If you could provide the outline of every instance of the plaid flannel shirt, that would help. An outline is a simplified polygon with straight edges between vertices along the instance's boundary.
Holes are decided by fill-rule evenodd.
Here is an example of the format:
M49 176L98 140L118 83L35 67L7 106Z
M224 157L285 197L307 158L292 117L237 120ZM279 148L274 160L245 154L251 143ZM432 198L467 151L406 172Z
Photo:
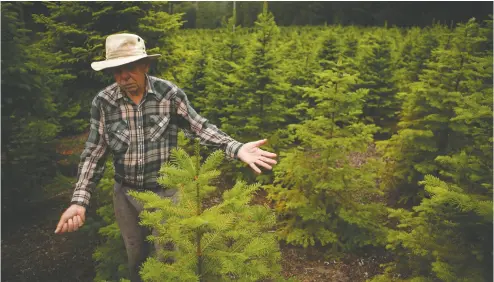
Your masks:
M201 139L201 143L216 146L225 150L227 157L236 158L238 151L243 144L236 141L227 135L198 114L191 106L185 93L171 82L147 75L147 92L139 105L135 105L120 89L116 83L109 86L103 90L94 98L91 108L90 131L78 168L78 180L75 187L71 203L88 207L91 193L102 177L105 167L106 157L110 151L113 155L115 174L115 181L121 183L137 190L152 190L158 187L157 180L159 169L164 162L168 161L170 150L177 146L177 139L179 127L190 137L195 135Z

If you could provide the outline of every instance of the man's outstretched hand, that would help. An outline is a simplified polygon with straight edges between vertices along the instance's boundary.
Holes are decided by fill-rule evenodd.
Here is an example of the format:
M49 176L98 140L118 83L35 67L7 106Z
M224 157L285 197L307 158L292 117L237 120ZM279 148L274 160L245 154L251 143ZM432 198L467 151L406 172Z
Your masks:
M77 204L73 204L63 213L57 226L55 233L61 233L77 231L84 223L85 219L85 214L86 208Z
M267 169L272 169L272 166L278 162L274 159L277 155L273 153L265 151L259 148L259 147L267 142L267 139L246 143L241 147L238 153L238 158L250 166L256 173L260 174L261 170L257 166L261 166Z

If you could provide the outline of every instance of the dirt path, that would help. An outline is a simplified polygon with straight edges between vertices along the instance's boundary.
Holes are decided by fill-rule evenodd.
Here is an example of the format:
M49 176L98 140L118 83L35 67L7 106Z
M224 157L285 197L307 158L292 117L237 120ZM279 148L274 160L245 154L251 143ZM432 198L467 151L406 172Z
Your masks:
M92 281L94 274L94 263L91 256L97 241L96 236L82 231L61 235L53 234L61 212L69 205L67 196L55 198L27 211L22 215L16 215L16 222L12 221L2 215L1 266L1 281L7 282L40 281Z

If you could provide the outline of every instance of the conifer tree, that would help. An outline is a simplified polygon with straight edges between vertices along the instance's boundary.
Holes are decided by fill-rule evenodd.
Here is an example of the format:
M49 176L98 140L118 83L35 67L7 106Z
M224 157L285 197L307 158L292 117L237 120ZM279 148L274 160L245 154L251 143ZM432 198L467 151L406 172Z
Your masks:
M358 88L365 88L369 89L369 94L367 95L363 110L363 116L367 121L380 127L380 134L376 136L381 139L389 137L391 133L395 132L398 119L399 104L396 95L397 91L393 76L394 68L392 56L392 44L385 30L381 30L376 34L370 33L361 45L361 49L358 66L360 72Z
M2 100L1 104L2 118L2 185L2 210L8 212L16 206L22 207L24 202L30 201L34 198L41 199L45 194L42 187L50 182L56 174L56 163L57 155L55 151L56 137L61 130L58 116L59 110L50 90L60 87L63 79L54 71L47 67L43 60L54 56L47 52L33 40L34 32L28 29L26 25L29 15L24 11L33 3L17 2L2 3L1 10L2 66L1 70L2 84Z
M208 43L202 42L197 51L195 56L190 65L189 70L189 77L183 88L186 92L189 97L190 101L194 102L194 108L200 113L206 116L203 110L209 105L204 105L203 101L207 98L206 88L208 84L207 77L207 73L211 67L210 64L211 57L210 52L212 48L209 41Z
M359 30L356 29L351 27L346 27L344 30L344 38L343 51L343 56L348 59L349 58L354 59L355 57L356 59L359 42L358 35L359 37Z
M416 28L411 28L403 38L403 43L398 51L399 55L397 59L395 77L396 83L397 81L397 86L401 92L409 90L409 86L411 82L415 81L418 74L416 70L411 68L411 64L417 59L413 55L415 43L417 40L422 29Z
M287 98L286 108L294 110L293 119L287 122L294 124L308 118L307 110L308 104L306 101L308 97L304 97L304 92L303 87L314 85L316 79L315 72L320 69L315 54L318 47L315 42L318 42L310 39L310 34L301 32L300 30L296 30L288 35L287 42L283 51L285 59L282 62L283 73L285 77L285 79L291 86L286 94Z
M487 28L483 28L472 19L466 24L461 24L453 31L444 49L433 51L431 60L406 102L404 118L398 135L390 140L386 157L394 156L391 176L395 185L399 185L401 194L411 191L418 193L415 207L411 210L399 209L392 210L390 216L399 222L396 229L388 234L388 247L396 256L396 260L387 269L388 273L375 279L388 279L394 273L406 273L406 279L453 281L492 281L492 184L492 62L492 49L486 49L487 35L492 33L492 24ZM407 187L409 191L403 191L401 187Z
M93 199L94 205L98 207L97 212L98 217L87 214L85 225L83 226L84 232L96 232L101 235L102 239L100 244L95 248L92 256L96 263L96 276L93 281L100 282L111 282L115 281L124 282L129 280L124 279L129 276L128 268L126 259L127 255L125 249L124 242L118 225L115 218L112 197L114 182L113 178L114 172L112 161L108 159L104 174L97 188L98 192L94 194ZM182 131L178 133L178 146L192 152L194 151L192 140L186 138Z
M235 96L239 108L235 115L243 117L240 123L229 123L225 125L228 133L230 128L234 127L241 128L241 136L249 136L250 139L265 138L267 134L271 134L278 128L282 127L284 122L291 113L284 107L286 98L284 94L288 88L288 84L282 80L279 67L280 57L276 43L279 33L279 29L276 25L273 15L267 10L267 2L265 2L264 9L256 22L256 27L252 42L246 58L246 64L240 75L242 84Z
M300 124L290 125L294 138L293 142L300 145L287 151L281 161L275 168L275 184L266 186L269 192L268 197L275 202L281 225L277 231L279 238L289 243L306 247L330 245L334 251L348 250L367 245L378 245L384 242L385 232L382 226L382 218L385 214L384 205L375 203L371 199L380 194L376 185L376 161L370 160L360 166L351 163L350 154L358 152L365 152L372 141L372 135L376 129L374 125L365 125L358 121L367 90L361 89L352 92L351 88L356 82L356 76L343 73L344 65L339 61L333 69L318 74L318 88L306 87L305 89L309 95L315 98L317 106L309 112L313 118Z
M229 124L239 124L244 119L236 114L239 110L240 104L237 95L242 95L238 90L241 84L241 82L238 77L244 55L245 49L243 45L242 28L235 23L236 17L234 11L234 16L227 21L221 31L221 35L218 39L219 43L209 50L211 54L215 51L214 55L209 56L205 67L204 78L204 82L205 88L204 95L198 96L196 100L202 107L201 113L214 123L219 125L225 132L236 138L238 137L236 128L226 126Z
M418 203L423 196L422 190L418 184L426 173L438 176L439 169L434 161L436 157L441 155L446 156L452 153L460 151L463 146L470 143L472 139L458 128L454 121L460 112L464 115L465 111L464 106L473 107L475 100L477 104L486 105L489 100L486 93L490 91L492 84L479 84L474 81L484 81L491 74L487 64L488 58L483 52L480 56L474 48L485 39L474 30L479 28L473 22L467 27L462 27L455 30L444 49L438 49L433 52L432 57L419 81L412 86L412 92L405 94L399 133L380 145L386 150L385 157L389 158L386 170L387 174L384 178L386 187L394 190L406 202L412 200L412 203Z
M320 50L318 56L318 60L320 65L322 69L331 69L335 65L339 58L341 54L342 45L336 30L329 29L325 36Z
M149 258L143 265L140 276L146 281L257 281L261 279L274 279L279 278L280 267L278 263L280 256L277 242L273 234L268 232L274 225L275 217L267 206L249 205L254 192L259 189L259 185L247 185L243 182L239 182L230 190L223 193L222 202L216 205L205 205L217 188L210 183L221 174L217 169L223 158L223 154L220 150L213 153L200 166L199 142L196 142L196 152L192 158L181 149L173 149L170 162L164 165L160 171L162 175L157 181L167 189L178 189L176 201L168 198L163 199L151 192L140 193L134 192L130 194L143 203L146 210L141 214L142 224L157 229L158 234L149 238L162 245L173 244L174 248L160 250L155 257Z

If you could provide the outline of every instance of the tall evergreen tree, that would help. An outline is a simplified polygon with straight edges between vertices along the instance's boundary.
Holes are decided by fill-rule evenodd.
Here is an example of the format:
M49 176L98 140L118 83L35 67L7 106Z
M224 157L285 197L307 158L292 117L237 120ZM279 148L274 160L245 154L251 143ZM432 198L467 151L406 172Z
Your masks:
M25 23L26 19L25 10L29 4L20 2L14 3L3 3L1 9L2 35L2 106L2 200L3 208L7 211L16 206L23 207L22 204L36 198L43 197L43 185L47 184L56 175L56 165L55 138L60 130L58 119L58 108L53 98L51 90L59 87L64 78L58 78L56 72L50 69L44 64L43 59L49 60L53 55L49 54L38 45L32 42L33 32L27 29Z
M276 40L279 33L279 29L276 25L273 15L268 11L266 1L263 9L256 22L256 30L246 60L246 65L242 71L241 75L242 79L242 84L235 97L239 106L241 107L235 115L243 117L247 119L247 123L243 119L240 124L234 124L228 123L227 132L232 126L241 129L240 136L248 136L249 139L264 138L271 133L277 128L281 127L286 119L286 115L290 115L284 107L286 98L284 94L288 87L288 84L282 80L278 66L281 58L277 50Z
M337 31L332 29L329 29L323 40L321 48L319 51L318 58L319 63L322 69L331 69L336 63L341 55L342 47Z
M413 203L418 203L423 196L418 184L426 173L438 176L438 168L434 161L437 156L458 152L471 139L462 132L455 130L454 120L459 110L464 112L459 105L460 101L468 100L479 95L484 98L474 98L478 100L486 99L485 94L491 86L485 84L486 79L489 75L485 54L479 55L474 48L482 38L473 32L474 28L457 28L444 49L438 49L433 52L432 58L419 81L412 86L412 92L405 94L399 133L388 142L383 142L382 145L387 147L385 156L390 158L387 171L389 175L385 177L388 187L393 187L402 198L407 201L413 199ZM485 83L474 83L480 80ZM468 102L460 102L466 105Z
M405 278L413 279L451 281L492 281L492 275L492 174L492 74L492 49L486 49L488 34L492 33L492 25L484 29L472 19L466 24L459 25L452 33L444 49L433 51L428 67L407 98L400 133L389 141L385 157L395 156L391 161L391 184L397 185L402 195L410 197L411 191L417 194L413 210L397 209L391 212L391 217L398 220L397 230L389 233L388 246L397 256L397 261L387 270L391 273L399 272L407 274ZM389 277L385 275L378 279Z
M223 123L227 124L232 123L236 124L240 122L241 117L234 115L238 110L239 105L235 97L235 93L237 93L241 83L238 77L243 57L245 53L245 48L242 43L244 41L242 28L236 24L236 14L234 10L234 15L224 23L221 34L222 36L218 39L219 43L214 47L217 51L214 56L209 56L207 68L205 75L205 94L197 99L200 104L203 105L203 115L208 117L213 123L222 125ZM236 132L231 132L232 128L225 128L221 126L227 132L233 136L236 136Z
M365 125L358 121L367 90L361 89L352 92L351 88L356 82L356 76L343 73L344 66L340 61L334 68L318 74L318 88L306 87L305 91L317 101L317 106L310 111L312 119L290 126L293 131L293 142L300 145L287 151L275 170L275 184L266 186L269 192L268 197L274 201L280 218L280 226L277 232L279 238L289 243L306 247L311 246L330 245L334 251L357 249L359 246L384 244L385 230L381 224L385 211L383 203L373 203L373 198L380 194L375 182L377 162L370 159L360 166L351 162L350 156L357 152L365 152L372 141L372 135L376 129L374 125Z
M389 137L391 133L395 132L398 119L399 104L396 95L397 91L393 76L394 68L392 56L392 43L385 30L381 30L375 34L371 32L361 45L358 67L360 71L360 82L357 87L369 89L369 95L367 95L363 110L363 117L371 123L380 127L380 134L376 137L383 138Z
M315 54L318 47L316 43L317 41L310 40L310 34L304 33L299 30L294 31L288 35L287 42L283 51L285 59L282 62L283 73L286 80L291 86L286 94L287 98L286 108L294 110L293 119L287 122L295 124L307 118L308 118L307 110L308 104L306 101L308 97L305 97L303 87L314 85L316 81L315 71L320 69Z

